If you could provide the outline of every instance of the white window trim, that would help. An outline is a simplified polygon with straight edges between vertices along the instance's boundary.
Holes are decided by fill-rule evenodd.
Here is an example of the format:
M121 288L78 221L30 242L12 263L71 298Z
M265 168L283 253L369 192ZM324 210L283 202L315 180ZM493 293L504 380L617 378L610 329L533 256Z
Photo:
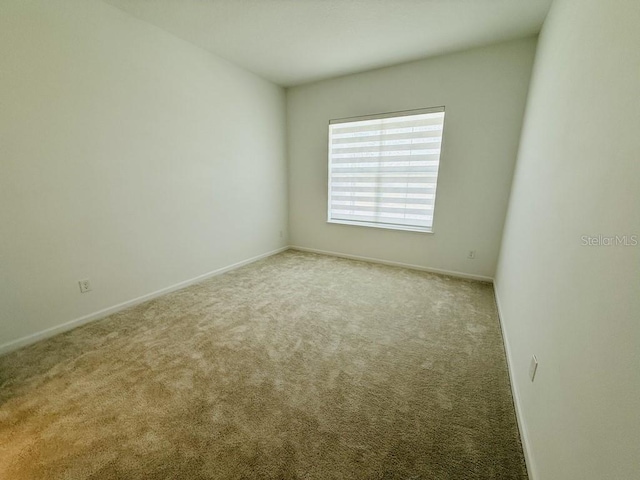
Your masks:
M363 227L405 231L430 234L434 234L436 202L438 197L437 190L439 175L439 165L442 158L442 151L444 143L444 121L443 119L442 136L434 196L433 210L434 214L431 226L431 228L411 225L402 225L379 222L356 221L331 218L332 184L331 185L332 171L331 150L332 152L331 136L329 132L328 139L328 153L327 158L328 162L327 209L327 223L332 224L346 225ZM329 121L329 125L380 119L389 118L396 118L404 116L410 116L433 113L445 112L445 106L434 107L408 110L361 116L334 119Z

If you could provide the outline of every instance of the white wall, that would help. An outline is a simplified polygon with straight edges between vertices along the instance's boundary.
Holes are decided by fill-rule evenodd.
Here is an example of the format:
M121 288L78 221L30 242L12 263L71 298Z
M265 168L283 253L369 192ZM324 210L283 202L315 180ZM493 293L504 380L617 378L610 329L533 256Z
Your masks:
M0 15L0 345L286 245L287 218L284 90L101 2L90 0L1 0ZM90 277L94 291L81 295L76 280Z
M541 34L497 276L497 290L521 416L525 428L534 480L569 480L640 479L640 246L582 246L582 235L640 235L640 3L635 0L557 0L553 6ZM531 354L537 354L540 364L535 382L531 383L526 372Z
M287 89L287 111L288 115L290 243L299 246L487 277L494 275L536 43L534 38L510 42ZM433 234L429 234L334 224L327 224L327 163L328 123L330 119L442 105L446 107L445 131L438 186ZM466 260L469 249L478 251L476 260Z

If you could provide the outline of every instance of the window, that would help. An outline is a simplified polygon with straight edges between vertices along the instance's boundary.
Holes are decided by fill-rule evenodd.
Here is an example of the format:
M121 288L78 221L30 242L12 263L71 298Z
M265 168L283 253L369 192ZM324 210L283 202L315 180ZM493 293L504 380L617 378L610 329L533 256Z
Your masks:
M336 120L331 121L329 127L329 169L328 222L335 223L426 232L432 232L438 171L444 122L444 107L434 108Z

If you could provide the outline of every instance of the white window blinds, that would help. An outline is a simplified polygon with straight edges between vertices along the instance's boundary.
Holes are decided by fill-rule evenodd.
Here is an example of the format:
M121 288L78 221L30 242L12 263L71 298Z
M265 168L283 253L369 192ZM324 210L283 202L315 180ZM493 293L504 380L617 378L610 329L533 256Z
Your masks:
M444 107L417 110L331 121L329 127L329 185L328 222L427 232L432 232L437 180L444 123Z

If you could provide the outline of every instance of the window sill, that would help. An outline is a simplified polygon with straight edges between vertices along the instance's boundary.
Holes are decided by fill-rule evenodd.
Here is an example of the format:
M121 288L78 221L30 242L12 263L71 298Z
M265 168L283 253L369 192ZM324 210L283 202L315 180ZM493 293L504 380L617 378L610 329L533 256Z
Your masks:
M327 220L327 223L332 224L349 225L354 226L376 228L390 230L396 230L413 232L417 233L421 233L434 234L433 230L421 227L386 224L377 223L369 222L362 222L343 220Z

